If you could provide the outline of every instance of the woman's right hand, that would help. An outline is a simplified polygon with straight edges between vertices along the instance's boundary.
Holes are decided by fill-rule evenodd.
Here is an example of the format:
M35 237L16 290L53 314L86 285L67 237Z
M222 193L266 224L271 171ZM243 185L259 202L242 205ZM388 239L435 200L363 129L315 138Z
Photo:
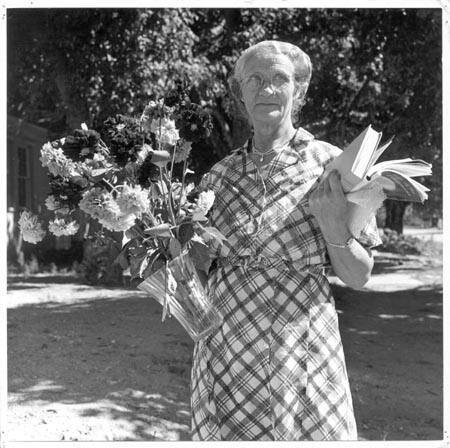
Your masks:
M309 195L309 206L311 214L316 218L326 240L331 241L338 242L342 241L343 243L349 238L349 231L347 227L348 211L348 203L341 185L340 176L337 170L333 170L321 180L317 188Z

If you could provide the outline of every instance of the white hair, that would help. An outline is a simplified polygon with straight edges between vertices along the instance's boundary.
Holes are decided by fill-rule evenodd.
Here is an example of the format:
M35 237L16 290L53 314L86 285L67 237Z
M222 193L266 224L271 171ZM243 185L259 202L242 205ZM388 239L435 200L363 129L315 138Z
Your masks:
M257 55L278 54L282 54L288 57L294 66L294 78L297 94L294 100L293 109L293 114L297 113L303 104L306 93L310 82L312 70L312 65L309 56L298 47L290 43L271 40L273 41L262 41L246 49L241 55L236 62L232 73L229 79L229 84L231 92L239 105L242 113L246 116L245 108L242 107L241 98L242 94L241 89L241 83L245 66L250 58Z

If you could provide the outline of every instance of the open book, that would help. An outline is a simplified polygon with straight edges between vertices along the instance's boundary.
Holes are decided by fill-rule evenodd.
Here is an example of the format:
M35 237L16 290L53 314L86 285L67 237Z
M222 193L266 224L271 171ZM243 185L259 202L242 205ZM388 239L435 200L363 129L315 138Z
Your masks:
M377 184L383 191L387 199L415 202L425 202L429 189L411 178L421 176L431 175L431 165L423 160L416 160L409 158L375 163L381 155L392 142L393 138L389 139L385 144L379 147L382 133L376 131L369 125L363 132L344 149L342 153L327 166L326 171L336 169L340 172L342 185L345 192L354 192L361 189L371 189Z
M392 138L379 148L382 133L368 126L357 138L346 147L340 155L327 165L326 172L336 169L340 172L343 189L350 204L349 208L348 227L353 236L357 238L386 198L403 201L422 202L426 199L429 189L412 178L414 177L431 175L431 165L421 160L415 160L408 158L383 162L376 164L376 162L381 155L392 142Z

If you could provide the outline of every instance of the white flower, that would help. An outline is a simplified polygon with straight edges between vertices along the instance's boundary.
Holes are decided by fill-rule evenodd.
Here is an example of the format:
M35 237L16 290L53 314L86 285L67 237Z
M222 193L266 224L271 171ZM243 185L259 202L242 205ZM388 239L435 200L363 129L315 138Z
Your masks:
M86 123L82 122L84 123L81 123L81 129L85 131L89 130L88 129L88 125L87 127Z
M215 199L215 195L213 190L208 190L200 193L196 206L192 213L192 218L194 221L198 221L207 220L206 215L212 206Z
M173 182L172 185L172 194L173 200L181 205L185 205L187 198L187 196L195 187L194 183L190 183L186 185L185 185L182 196L181 197L182 188L182 184L179 182Z
M151 114L152 112L157 106L162 104L160 100L158 100L158 103L153 100L152 99L144 109L143 116L143 117L147 118L152 115Z
M136 163L140 165L144 162L147 157L152 151L152 150L151 146L147 144L143 144L142 148L141 149L137 154L137 158Z
M116 203L112 194L106 190L98 187L83 192L82 198L79 203L79 207L80 209L94 218L98 219L102 219L106 217L115 217L120 215L120 209L117 203Z
M192 192L195 188L195 184L192 182L191 182L185 186L185 190L186 194L188 194Z
M112 167L112 164L107 161L104 155L99 153L95 153L92 159L89 158L84 160L83 162L77 162L76 166L78 172L83 174L86 176L93 176L96 174L96 170L110 168Z
M179 138L179 133L175 126L175 121L167 118L159 118L157 119L153 119L150 126L150 130L155 134L157 139L162 143L165 143L171 145L175 145Z
M48 168L49 172L55 176L59 176L65 178L69 178L73 176L78 175L77 166L74 162L67 158L63 152L62 148L58 147L55 148L49 141L48 143L44 144L41 150L41 155L40 159L42 166Z
M50 195L46 198L45 203L45 204L48 210L53 211L59 208L60 208L60 202L56 200L55 196L54 195Z
M159 139L161 143L165 143L174 146L179 139L179 133L177 129L171 129L173 130L165 129L166 130L162 131L160 137L159 135Z
M126 215L131 214L138 216L140 216L148 210L149 204L149 191L144 189L140 185L132 186L125 183L116 198L116 201L119 206L122 213Z
M76 234L79 228L77 221L72 221L68 222L61 218L56 218L49 223L49 231L56 236L62 236L66 235L67 236Z
M61 202L56 199L54 195L50 195L45 199L45 204L48 210L53 211L54 211L58 214L63 215L67 215L70 211L70 209L66 206L62 206ZM67 199L67 197L62 197L63 199Z
M18 223L24 241L35 244L43 239L46 233L45 230L43 230L41 222L39 222L38 217L30 212L27 211L23 211L20 216Z
M112 231L125 231L132 227L134 224L136 217L133 213L129 215L120 215L116 217L111 217L100 219L99 218L99 222L105 227Z
M192 148L192 143L188 141L183 141L183 142L180 147L177 147L176 150L174 162L178 163L182 162L187 159L189 155Z
M176 129L174 120L164 117L153 118L151 124L150 129L153 133L157 134L162 130L172 130Z
M136 218L136 214L123 214L118 204L111 193L103 189L97 187L91 190L87 190L84 194L79 204L80 209L99 221L104 227L113 231L124 231L128 229L133 225Z
M213 190L208 190L200 193L199 196L197 203L197 208L201 209L205 214L209 211L213 204L215 199L215 194Z

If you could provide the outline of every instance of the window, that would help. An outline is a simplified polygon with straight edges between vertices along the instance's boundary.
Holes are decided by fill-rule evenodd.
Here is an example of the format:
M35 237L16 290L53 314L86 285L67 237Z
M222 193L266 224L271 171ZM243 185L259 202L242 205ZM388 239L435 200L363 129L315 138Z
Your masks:
M22 147L18 147L18 163L17 167L18 181L18 195L17 199L19 207L30 207L29 201L30 189L30 180L29 165L28 152L26 148Z

